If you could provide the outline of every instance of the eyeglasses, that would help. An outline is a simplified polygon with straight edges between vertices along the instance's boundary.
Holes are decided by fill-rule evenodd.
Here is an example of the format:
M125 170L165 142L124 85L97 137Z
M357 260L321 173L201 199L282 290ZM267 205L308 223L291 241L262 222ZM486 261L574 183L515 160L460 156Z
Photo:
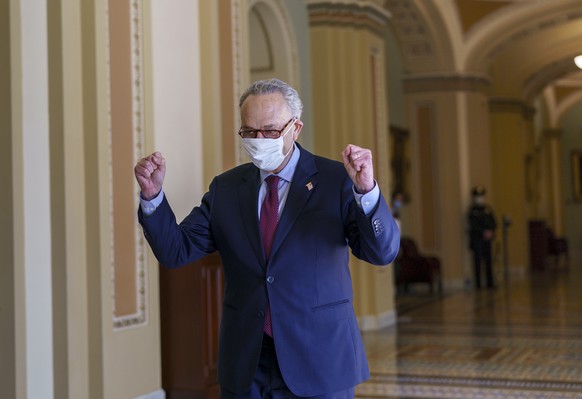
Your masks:
M295 118L293 117L287 122L283 128L279 130L275 129L245 129L241 128L238 133L242 138L257 138L258 133L261 133L263 137L271 139L278 139L281 135Z

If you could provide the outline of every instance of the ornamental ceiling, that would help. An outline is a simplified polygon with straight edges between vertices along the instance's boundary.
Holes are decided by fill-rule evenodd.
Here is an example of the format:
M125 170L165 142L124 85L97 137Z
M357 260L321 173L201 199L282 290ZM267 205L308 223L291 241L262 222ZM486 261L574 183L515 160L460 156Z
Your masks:
M582 100L582 71L576 67L573 61L574 56L582 54L582 3L578 0L385 0L384 7L391 13L390 24L401 46L405 73L410 76L437 75L473 75L485 77L490 80L490 94L495 97L510 98L532 101L541 96L558 110L564 104L574 104Z

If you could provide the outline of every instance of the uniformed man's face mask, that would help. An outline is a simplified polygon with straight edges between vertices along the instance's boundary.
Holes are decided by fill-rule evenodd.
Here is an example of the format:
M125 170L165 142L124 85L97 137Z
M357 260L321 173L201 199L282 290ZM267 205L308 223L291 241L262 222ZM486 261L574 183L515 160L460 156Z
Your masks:
M475 196L474 199L475 204L480 205L481 205L485 204L485 200L484 196Z
M392 207L394 210L398 210L398 209L402 208L403 204L404 203L400 200L394 200L392 206Z

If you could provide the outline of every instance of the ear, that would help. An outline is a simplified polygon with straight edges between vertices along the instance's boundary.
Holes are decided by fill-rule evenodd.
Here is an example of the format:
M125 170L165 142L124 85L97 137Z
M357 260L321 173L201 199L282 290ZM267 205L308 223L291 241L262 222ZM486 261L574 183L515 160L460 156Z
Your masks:
M294 122L293 127L293 140L296 141L301 131L303 126L303 122L300 120L298 119Z

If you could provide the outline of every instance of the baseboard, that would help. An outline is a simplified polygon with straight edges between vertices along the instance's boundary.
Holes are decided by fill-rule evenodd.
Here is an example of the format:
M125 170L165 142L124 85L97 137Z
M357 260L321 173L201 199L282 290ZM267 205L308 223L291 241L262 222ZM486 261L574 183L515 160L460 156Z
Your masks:
M462 290L469 287L472 287L472 283L471 279L453 278L445 280L442 281L443 289L444 292L453 291L457 291Z
M582 260L582 250L580 250L576 248L571 248L570 251L570 261L576 264L581 262Z
M369 315L358 317L359 328L363 331L374 331L379 330L386 327L391 326L396 324L396 313L394 310L392 310L376 315Z
M183 390L170 388L166 388L166 396L170 399L219 399L220 395L220 389L217 383L211 386L204 389L193 389Z
M153 392L134 398L137 399L165 399L166 397L165 393L163 389L160 389Z

